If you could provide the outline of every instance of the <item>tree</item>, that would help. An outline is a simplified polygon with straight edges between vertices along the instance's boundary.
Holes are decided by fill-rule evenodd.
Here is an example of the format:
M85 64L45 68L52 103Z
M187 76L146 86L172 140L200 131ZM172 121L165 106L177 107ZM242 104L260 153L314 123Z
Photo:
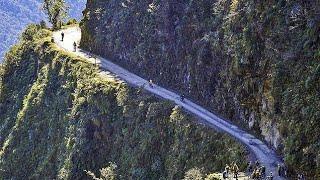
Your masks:
M43 9L45 13L48 17L49 22L52 24L54 30L55 29L59 29L61 26L62 20L67 17L68 6L66 4L65 0L44 0L43 5Z

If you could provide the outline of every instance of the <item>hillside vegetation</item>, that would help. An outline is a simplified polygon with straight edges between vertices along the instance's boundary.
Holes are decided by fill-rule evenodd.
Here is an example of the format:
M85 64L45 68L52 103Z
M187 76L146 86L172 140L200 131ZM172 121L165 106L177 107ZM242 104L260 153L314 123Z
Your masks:
M166 87L188 95L202 104L239 124L243 124L265 140L283 155L291 174L303 172L308 177L312 179L320 176L320 98L319 94L320 74L320 39L319 35L320 27L320 5L318 0L276 0L260 1L238 0L146 0L130 1L88 0L81 25L82 31L82 37L81 46L96 53L109 58L142 76Z
M117 166L116 170L117 179L182 179L188 170L187 176L192 176L192 169L200 169L196 172L205 174L222 170L225 164L235 160L242 169L246 162L246 152L244 148L229 137L221 133L214 132L210 129L197 123L196 119L172 104L152 96L140 89L134 89L112 79L103 78L95 66L79 58L61 51L50 41L51 32L36 25L30 25L22 35L21 42L13 47L7 54L4 63L1 67L0 112L0 177L6 179L92 179L84 171L90 171L96 174L111 162Z

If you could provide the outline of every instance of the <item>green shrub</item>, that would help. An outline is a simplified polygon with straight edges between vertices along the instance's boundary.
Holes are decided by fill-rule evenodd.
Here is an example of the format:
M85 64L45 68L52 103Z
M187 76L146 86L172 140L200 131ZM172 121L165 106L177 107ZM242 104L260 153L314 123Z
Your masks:
M72 25L77 24L77 20L75 19L69 19L66 24L67 25Z
M88 176L92 177L93 180L115 180L116 178L116 171L117 165L113 163L109 163L111 164L107 167L100 169L100 178L96 177L96 175L90 171L84 171L86 172Z
M200 169L198 168L194 168L192 169L191 169L186 172L183 180L203 180L203 174L202 174Z

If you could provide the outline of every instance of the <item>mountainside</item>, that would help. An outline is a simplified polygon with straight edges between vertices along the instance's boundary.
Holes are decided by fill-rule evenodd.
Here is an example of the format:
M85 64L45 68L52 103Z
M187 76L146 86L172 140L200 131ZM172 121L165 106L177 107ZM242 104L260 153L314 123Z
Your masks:
M0 62L2 62L3 57L6 51L8 51L9 47L14 44L18 40L18 36L27 25L31 23L37 23L42 20L46 20L45 15L41 11L41 4L43 0L0 0L0 21L2 22L0 25ZM85 5L86 0L67 0L70 10L69 16L73 18L80 19L82 16L82 11Z
M320 2L312 0L295 0L291 1L281 0L259 1L240 0L200 0L196 1L168 0L121 1L103 0L88 0L81 25L82 31L81 47L111 59L140 75L164 86L186 94L206 106L239 124L243 124L267 141L272 146L278 149L283 156L291 174L302 172L312 179L320 176L320 98L319 94L320 78L320 35Z
M108 166L110 161L117 165L116 171L117 179L182 179L186 171L192 176L195 168L199 169L205 174L222 170L225 164L235 160L243 171L246 161L247 151L227 135L215 132L203 125L197 123L196 119L172 104L152 96L140 89L131 88L113 78L107 78L100 74L97 67L77 57L57 49L56 45L50 42L51 32L31 24L22 35L21 42L10 49L0 70L0 148L0 177L6 179L91 179L84 171L91 171L97 174L99 169Z

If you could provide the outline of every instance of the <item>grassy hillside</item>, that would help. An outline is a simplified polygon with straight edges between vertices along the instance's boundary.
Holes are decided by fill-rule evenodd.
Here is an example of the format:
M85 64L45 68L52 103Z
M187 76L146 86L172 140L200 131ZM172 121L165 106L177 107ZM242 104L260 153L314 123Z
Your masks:
M31 24L22 35L22 40L9 51L1 68L0 115L0 177L7 179L90 179L85 170L95 172L112 162L117 165L116 173L118 179L181 179L188 170L197 167L204 173L220 171L227 162L236 161L242 167L244 166L246 153L243 147L227 136L213 131L197 123L196 119L172 104L152 96L139 89L133 89L122 83L101 77L97 68L79 58L58 50L56 46L50 42L50 32Z

